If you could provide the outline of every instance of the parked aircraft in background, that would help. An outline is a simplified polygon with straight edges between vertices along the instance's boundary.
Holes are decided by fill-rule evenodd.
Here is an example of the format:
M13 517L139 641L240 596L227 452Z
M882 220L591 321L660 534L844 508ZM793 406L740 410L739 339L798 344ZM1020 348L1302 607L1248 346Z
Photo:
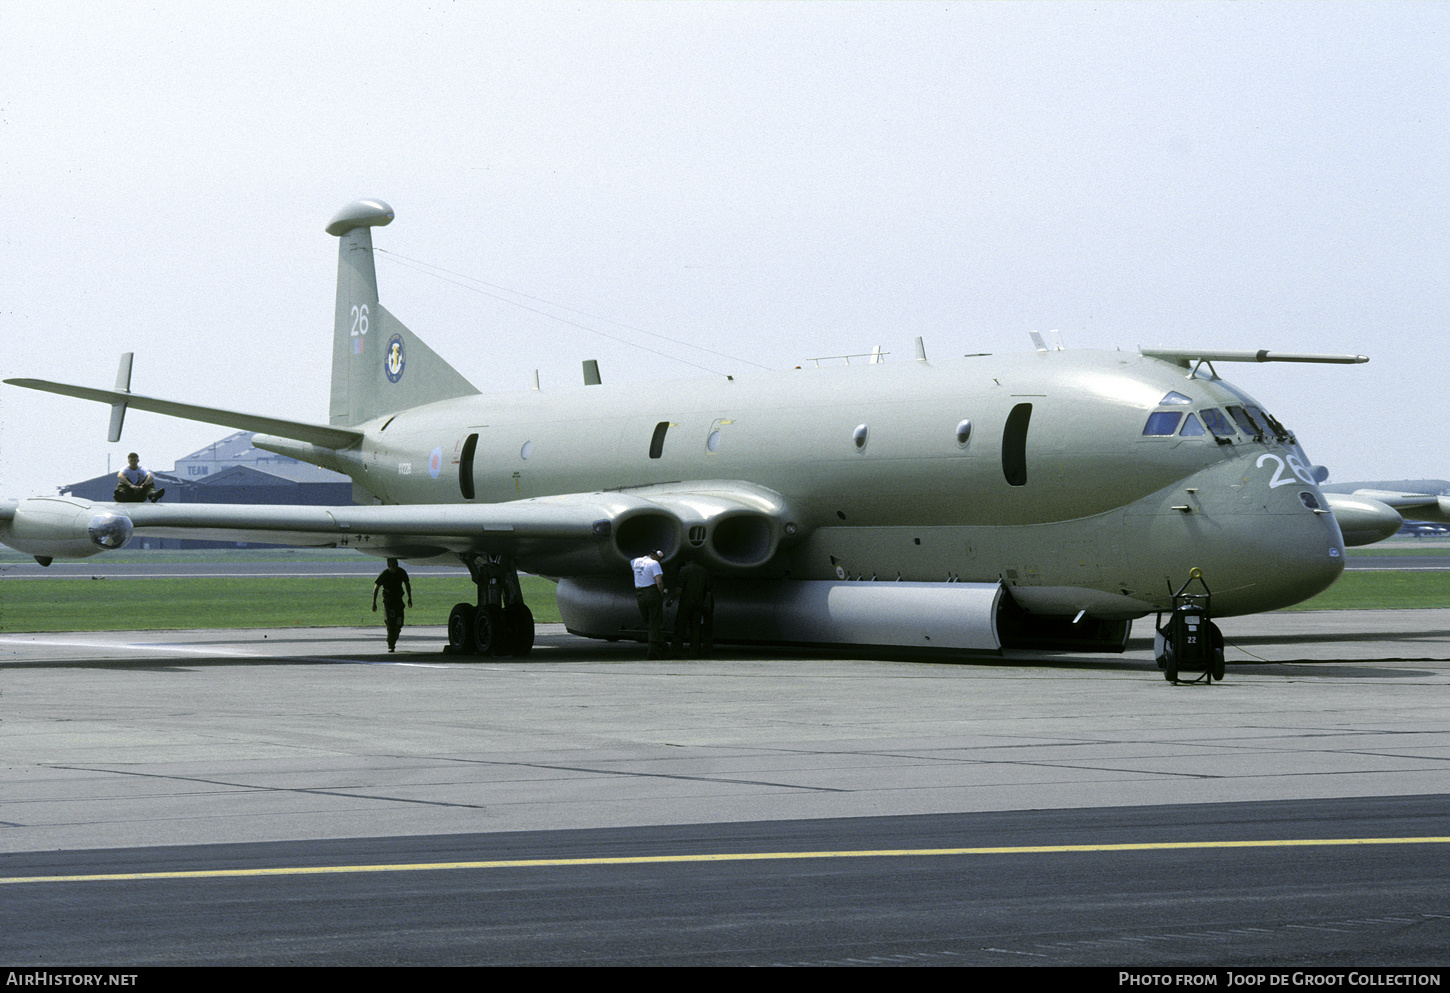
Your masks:
M1397 534L1419 538L1432 537L1443 537L1450 534L1450 526L1430 522L1406 521Z
M1192 569L1200 569L1218 616L1277 609L1316 595L1341 574L1345 540L1316 474L1293 435L1259 403L1217 375L1215 363L1282 361L1355 363L1366 357L1208 350L1075 351L1039 345L1029 353L928 361L919 340L915 361L812 368L636 387L600 384L596 373L575 389L484 395L379 304L370 231L394 218L381 201L360 201L343 208L326 227L340 242L329 423L304 423L133 394L125 378L110 390L21 378L8 383L113 405L115 426L128 406L257 432L255 446L348 474L360 506L119 505L40 496L0 506L0 541L41 559L94 555L140 534L352 548L374 556L466 564L479 586L478 602L454 607L449 638L458 650L523 652L533 640L527 608L495 593L512 568L558 579L558 607L570 631L597 638L633 638L643 633L627 563L645 550L663 549L668 565L696 557L714 573L716 639L735 642L906 646L992 652L1012 648L1122 651L1133 619L1169 609Z

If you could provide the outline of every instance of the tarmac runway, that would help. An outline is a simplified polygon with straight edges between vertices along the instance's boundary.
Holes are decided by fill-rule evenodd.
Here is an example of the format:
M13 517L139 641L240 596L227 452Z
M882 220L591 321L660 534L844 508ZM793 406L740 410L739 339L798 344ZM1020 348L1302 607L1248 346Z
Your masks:
M457 658L441 654L442 628L410 628L389 656L379 628L0 635L0 961L13 965L266 964L705 964L1284 965L1443 967L1450 958L1450 610L1279 613L1224 620L1229 672L1222 684L1170 686L1153 665L1146 621L1125 655L976 660L722 650L713 661L644 662L640 645L589 643L546 625L527 660Z

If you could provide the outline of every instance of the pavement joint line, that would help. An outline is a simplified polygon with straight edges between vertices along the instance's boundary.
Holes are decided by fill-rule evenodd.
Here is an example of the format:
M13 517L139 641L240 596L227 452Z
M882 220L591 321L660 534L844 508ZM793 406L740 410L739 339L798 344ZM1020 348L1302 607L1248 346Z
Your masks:
M56 764L46 768L112 774L220 786L247 793L289 793L391 802L429 806L455 807L470 809L486 809L483 805L392 796L379 793L354 792L340 789L327 789L319 787L289 787L258 785L197 777L183 776L113 768Z
M618 776L628 778L657 778L673 780L705 782L731 785L754 786L799 790L810 792L848 793L857 791L840 788L734 778L723 776L696 776L668 773L623 770L533 762L506 761L449 757L446 760L471 765L502 766L589 773L597 775Z
M317 787L283 787L231 782L222 780L99 766L49 764L46 768L133 776L222 786L249 792L275 792L308 794L478 809L485 809L483 805L416 799ZM596 775L626 778L651 778L796 790L823 793L848 793L856 791L842 788L733 778L724 776L698 776L553 764L444 757L445 761L474 766L500 766L588 773Z
M1407 844L1450 844L1450 836L1299 839L1268 839L958 848L761 852L527 859L350 865L277 867L249 869L186 870L128 873L0 877L0 885L42 883L268 877L360 873L667 864L854 858L929 857L983 855L1064 854L1181 850L1398 845ZM1203 932L1199 936L1224 932Z

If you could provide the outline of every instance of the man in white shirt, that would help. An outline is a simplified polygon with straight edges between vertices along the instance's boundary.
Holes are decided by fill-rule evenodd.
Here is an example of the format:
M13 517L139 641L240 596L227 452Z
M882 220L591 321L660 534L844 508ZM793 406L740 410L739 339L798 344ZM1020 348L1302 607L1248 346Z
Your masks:
M648 629L648 659L656 659L665 657L663 634L663 609L664 581L661 563L664 557L663 551L657 549L651 554L643 555L631 561L634 577L634 583L639 609Z
M117 502L156 502L164 495L165 489L156 489L153 474L139 465L139 455L133 452L128 454L128 466L119 472L113 498Z

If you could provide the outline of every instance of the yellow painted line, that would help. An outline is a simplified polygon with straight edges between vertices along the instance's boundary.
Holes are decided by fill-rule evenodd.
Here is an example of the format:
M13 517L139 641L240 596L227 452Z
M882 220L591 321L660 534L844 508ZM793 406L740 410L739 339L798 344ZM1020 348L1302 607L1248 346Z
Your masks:
M1349 838L1177 842L958 848L858 850L804 852L765 852L448 862L204 870L52 876L0 877L0 884L179 879L231 878L325 874L497 869L506 868L653 864L848 858L921 857L980 855L1083 853L1094 852L1393 845L1418 844L1450 844L1450 836Z

